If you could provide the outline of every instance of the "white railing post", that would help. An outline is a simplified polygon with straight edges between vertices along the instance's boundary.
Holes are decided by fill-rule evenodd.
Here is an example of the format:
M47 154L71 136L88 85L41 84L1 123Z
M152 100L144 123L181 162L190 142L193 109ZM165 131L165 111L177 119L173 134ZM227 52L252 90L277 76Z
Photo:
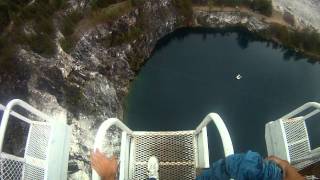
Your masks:
M12 114L18 118L27 122L28 122L28 119L22 116L17 113L13 113L11 109L15 106L19 106L27 110L33 114L34 114L42 119L47 121L49 122L53 122L53 121L50 117L38 110L34 108L25 102L19 99L14 99L9 102L5 108L5 110L4 110L1 122L0 131L0 152L2 152L3 143L4 137L6 131L7 125L9 118L10 114Z
M224 153L226 157L235 153L234 152L232 141L229 132L222 119L217 113L211 113L207 115L197 128L196 127L195 133L198 134L201 132L202 128L207 126L210 122L213 122L217 128L221 138L223 144L224 152Z
M108 129L113 125L117 126L119 128L124 131L129 135L133 133L131 129L130 129L118 119L116 118L109 118L109 119L103 122L100 126L95 137L94 146L94 152L97 149L101 150L102 149L103 141L105 141L105 135ZM93 168L92 171L92 179L95 180L99 180L100 178L99 176Z

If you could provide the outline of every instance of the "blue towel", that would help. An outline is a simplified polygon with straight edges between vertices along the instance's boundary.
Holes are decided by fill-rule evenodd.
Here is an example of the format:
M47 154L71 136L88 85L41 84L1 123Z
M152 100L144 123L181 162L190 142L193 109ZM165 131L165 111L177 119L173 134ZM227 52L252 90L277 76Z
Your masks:
M232 178L238 180L282 180L283 174L282 176L282 171L274 162L263 159L260 154L255 152L249 151L244 154L237 154L231 155L214 163L210 169L204 171L201 176L197 176L196 180L226 180Z

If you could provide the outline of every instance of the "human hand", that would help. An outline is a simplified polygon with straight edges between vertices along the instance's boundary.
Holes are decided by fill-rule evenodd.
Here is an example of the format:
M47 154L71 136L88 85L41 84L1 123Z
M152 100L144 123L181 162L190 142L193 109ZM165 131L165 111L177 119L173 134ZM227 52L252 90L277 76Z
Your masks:
M272 161L276 163L276 164L280 166L283 171L284 180L304 180L305 178L301 175L298 172L295 168L290 165L288 161L280 159L280 158L273 156L271 156L267 158L267 159Z
M116 158L114 156L110 158L108 158L97 149L91 155L91 165L96 172L98 173L102 180L115 180L118 168L118 166Z

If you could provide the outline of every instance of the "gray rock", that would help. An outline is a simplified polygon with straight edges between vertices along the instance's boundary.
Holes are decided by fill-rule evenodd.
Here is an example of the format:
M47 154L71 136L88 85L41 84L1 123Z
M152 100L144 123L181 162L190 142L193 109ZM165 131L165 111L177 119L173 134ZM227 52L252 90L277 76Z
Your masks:
M89 156L93 146L94 136L100 124L105 120L111 117L123 118L123 101L128 92L130 82L135 76L143 63L150 55L156 43L160 38L182 26L179 22L183 22L184 18L178 15L171 0L146 0L143 6L135 9L111 23L98 25L84 32L73 51L69 54L65 53L58 45L56 56L49 58L43 57L35 53L22 49L18 52L15 73L5 73L0 75L0 99L4 101L7 95L19 97L28 101L37 108L60 120L66 121L72 128L69 170L70 170L69 179L89 179L91 171ZM220 12L212 13L199 11L194 13L195 26L220 27L243 25L251 31L259 31L269 27L261 19L237 12L224 13ZM143 20L143 28L144 32L127 42L119 44L112 44L112 38L120 33L126 32L129 28L138 27L142 17L148 17ZM73 6L86 6L87 1L83 0L79 1L72 0Z

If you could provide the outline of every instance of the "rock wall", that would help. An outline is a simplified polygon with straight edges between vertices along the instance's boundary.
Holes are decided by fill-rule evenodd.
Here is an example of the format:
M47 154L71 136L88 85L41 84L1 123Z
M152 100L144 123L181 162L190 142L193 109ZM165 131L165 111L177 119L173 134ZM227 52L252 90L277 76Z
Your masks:
M295 17L296 25L302 27L311 27L315 28L319 33L320 31L320 1L318 0L273 0L273 5L275 10L282 12L283 14L286 13L293 15Z
M65 120L72 126L72 135L69 166L69 179L89 179L91 172L89 157L93 144L94 136L99 125L105 120L111 117L123 118L123 101L129 90L130 81L133 80L139 68L151 54L158 40L162 37L178 28L183 26L184 18L178 14L171 0L146 0L143 6L135 9L111 23L100 24L83 33L74 50L69 54L65 53L58 45L58 53L53 57L43 57L32 52L21 49L16 60L16 73L10 74L4 73L0 75L0 97L2 101L6 101L8 97L18 97L27 101L37 108L54 117ZM239 12L220 12L210 13L198 10L194 15L193 26L217 27L237 26L241 25L253 32L269 28L267 24L261 19ZM108 45L115 34L123 32L137 25L142 13L145 18L143 32L132 41L115 46Z

